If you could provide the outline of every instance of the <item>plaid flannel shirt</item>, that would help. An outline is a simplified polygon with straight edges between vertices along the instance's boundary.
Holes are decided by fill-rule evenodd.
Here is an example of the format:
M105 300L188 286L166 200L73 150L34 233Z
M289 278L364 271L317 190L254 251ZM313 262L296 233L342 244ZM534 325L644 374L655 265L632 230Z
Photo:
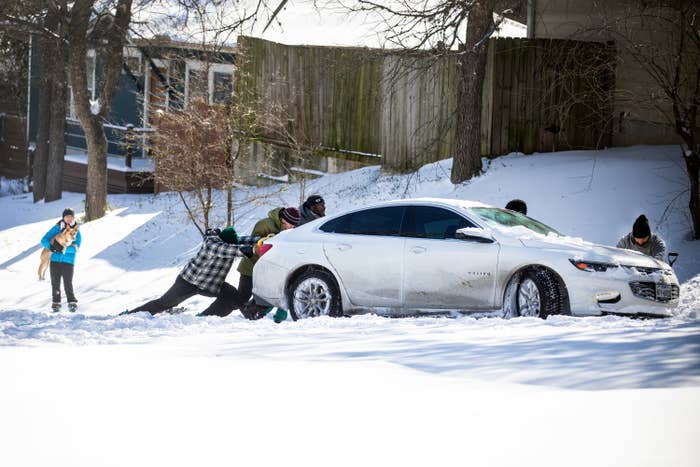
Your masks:
M216 235L207 235L204 240L196 256L190 260L180 273L181 277L207 294L218 295L235 258L243 256L240 250L241 246L255 244L257 237L241 237L238 244L227 244Z

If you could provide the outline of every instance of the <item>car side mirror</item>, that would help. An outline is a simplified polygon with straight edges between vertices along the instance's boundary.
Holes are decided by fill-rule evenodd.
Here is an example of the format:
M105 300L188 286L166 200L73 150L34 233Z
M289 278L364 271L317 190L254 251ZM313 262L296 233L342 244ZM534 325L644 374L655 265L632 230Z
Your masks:
M669 254L668 252L668 262L670 266L673 266L674 264L677 260L679 256L679 254L674 252L670 252Z
M494 243L494 239L484 230L480 228L474 227L466 227L457 230L455 234L455 238L461 240L480 243Z

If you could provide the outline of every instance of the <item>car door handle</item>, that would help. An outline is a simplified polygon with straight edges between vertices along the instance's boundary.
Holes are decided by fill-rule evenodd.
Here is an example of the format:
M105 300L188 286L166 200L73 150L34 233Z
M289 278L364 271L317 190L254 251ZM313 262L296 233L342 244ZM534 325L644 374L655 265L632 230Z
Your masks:
M410 249L410 251L416 254L420 254L426 251L426 247L416 246Z
M351 245L342 243L343 244L338 244L337 243L336 248L341 251L346 251L352 248Z

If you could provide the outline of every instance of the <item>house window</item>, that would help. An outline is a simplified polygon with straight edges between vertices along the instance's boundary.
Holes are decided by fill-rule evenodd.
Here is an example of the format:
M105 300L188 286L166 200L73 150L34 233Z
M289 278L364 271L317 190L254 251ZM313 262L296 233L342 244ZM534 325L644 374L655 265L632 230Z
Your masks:
M234 67L232 64L212 63L207 63L188 59L185 92L186 107L191 99L199 97L203 98L209 103L213 103L224 104L230 102L233 88L233 75Z
M212 102L218 104L225 104L230 102L233 89L233 76L231 73L217 72L213 72L213 79Z
M169 91L168 93L170 79L168 62L163 60L153 59L149 71L147 81L148 94L147 95L147 114L148 118L144 119L148 122L151 121L151 115L160 110L167 111L169 108Z
M187 94L188 96L188 101L192 99L202 98L208 101L208 90L207 75L205 70L190 69L189 74Z
M94 51L89 51L86 60L86 68L88 92L91 100L95 100L95 58ZM75 101L73 93L72 80L68 80L67 104L66 113L68 118L75 119L77 118L75 110Z

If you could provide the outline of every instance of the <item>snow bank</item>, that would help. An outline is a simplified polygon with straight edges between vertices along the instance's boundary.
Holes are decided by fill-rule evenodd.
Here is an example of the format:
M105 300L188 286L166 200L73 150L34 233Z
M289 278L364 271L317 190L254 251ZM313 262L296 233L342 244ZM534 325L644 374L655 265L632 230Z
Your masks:
M691 414L700 406L700 243L690 241L684 168L676 147L639 147L601 151L580 151L528 156L512 155L492 160L482 176L457 186L449 182L450 161L435 162L407 175L383 175L377 166L342 174L329 174L306 182L306 192L323 194L329 213L391 199L410 197L447 197L503 206L512 198L525 199L531 216L570 236L613 246L643 212L680 258L674 269L682 283L680 307L671 319L643 321L616 317L525 319L423 318L391 319L368 315L344 319L322 318L276 324L269 318L249 323L236 312L225 318L196 318L212 299L196 296L184 303L188 311L177 316L115 315L164 293L201 241L175 194L109 196L110 213L102 219L82 225L83 244L76 261L75 286L80 305L78 314L49 314L50 286L36 279L41 237L70 205L81 217L85 195L67 192L59 202L33 204L31 194L16 193L0 197L0 387L0 399L6 402L0 427L3 465L121 466L126 465L289 465L399 465L678 466L698 465L700 424ZM262 188L239 187L234 194L236 229L245 235L274 206L299 205L299 185L279 185ZM225 214L221 206L214 210L214 224L223 225ZM239 275L233 269L227 281L237 285ZM224 193L217 193L218 206L226 205Z

